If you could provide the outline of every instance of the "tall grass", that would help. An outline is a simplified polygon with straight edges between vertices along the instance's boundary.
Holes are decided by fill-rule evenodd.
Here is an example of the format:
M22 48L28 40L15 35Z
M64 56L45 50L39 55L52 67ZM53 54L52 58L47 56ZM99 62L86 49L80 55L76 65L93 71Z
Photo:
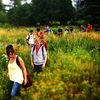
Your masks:
M19 100L95 100L93 99L99 100L100 98L100 67L99 69L100 63L100 34L92 32L88 34L86 33L76 33L72 35L68 35L65 37L59 37L55 35L45 35L45 39L47 40L49 48L49 58L47 62L46 68L44 69L42 73L37 74L32 72L34 71L33 70L30 65L30 49L27 45L25 41L25 38L27 34L27 29L9 29L3 30L5 29L0 29L1 30L0 41L0 46L1 44L0 51L0 81L0 91L1 89L0 95L0 99L5 100L9 100L10 84L11 86L10 82L6 76L7 72L7 64L8 62L5 50L5 47L9 44L13 44L16 49L16 53L21 56L24 60L27 68L30 72L32 76L33 81L33 85L27 89L21 88L20 95L19 95L14 99ZM2 39L5 37L5 40Z

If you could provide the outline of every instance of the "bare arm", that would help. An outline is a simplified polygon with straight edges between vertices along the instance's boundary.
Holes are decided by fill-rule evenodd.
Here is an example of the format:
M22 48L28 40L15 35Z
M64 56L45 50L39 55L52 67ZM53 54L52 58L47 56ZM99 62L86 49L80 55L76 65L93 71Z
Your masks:
M44 68L47 60L47 56L44 60L44 62L42 66L42 68Z
M30 59L32 68L33 66L34 68L33 60L33 56L31 54Z
M42 67L43 68L44 68L47 61L47 54L46 49L42 48L44 49L44 53L45 57Z
M29 42L27 38L26 41L29 46Z

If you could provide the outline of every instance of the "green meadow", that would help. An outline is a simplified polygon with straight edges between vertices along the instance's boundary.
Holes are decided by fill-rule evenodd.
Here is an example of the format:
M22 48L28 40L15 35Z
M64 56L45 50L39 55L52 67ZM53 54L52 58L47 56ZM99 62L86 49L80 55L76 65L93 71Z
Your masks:
M22 27L20 28L9 28L3 29L5 28L0 28L0 100L10 100L9 95L11 87L11 83L7 77L7 68L8 60L5 49L8 44L12 44L14 47L17 54L22 57L25 63L27 69L31 74L33 82L32 86L26 89L22 87L19 94L14 100L100 100L100 33L98 32L92 32L88 33L86 32L82 33L76 32L72 34L70 34L66 36L59 37L55 34L48 35L44 34L45 38L48 43L49 51L49 57L46 66L41 73L38 74L34 73L30 63L30 52L31 48L29 47L28 46L25 40L30 28L26 28Z

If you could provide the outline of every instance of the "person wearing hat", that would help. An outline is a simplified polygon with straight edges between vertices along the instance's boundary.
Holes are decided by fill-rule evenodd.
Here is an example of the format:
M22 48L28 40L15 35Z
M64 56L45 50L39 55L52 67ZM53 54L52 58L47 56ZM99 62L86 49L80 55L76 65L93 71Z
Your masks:
M26 36L26 40L27 44L31 47L34 45L34 41L35 35L33 34L33 30L30 30L30 33Z

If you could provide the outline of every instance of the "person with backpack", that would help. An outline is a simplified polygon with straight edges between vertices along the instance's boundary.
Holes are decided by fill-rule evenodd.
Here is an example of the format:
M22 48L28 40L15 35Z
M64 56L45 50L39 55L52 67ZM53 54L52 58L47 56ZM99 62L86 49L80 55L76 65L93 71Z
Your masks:
M20 90L20 88L21 84L22 84L26 85L28 81L27 79L26 68L23 60L20 56L19 59L19 61L21 66L19 67L17 64L16 59L18 55L15 54L14 49L12 45L8 45L6 48L6 52L9 59L8 66L8 72L7 76L10 80L12 83L12 87L10 95L11 98L13 98L17 95Z
M61 27L59 25L58 27L58 31L57 29L58 36L62 36L63 35L63 31Z
M41 28L37 28L36 32L36 36L39 37L43 36L43 32L39 29Z
M34 41L35 35L33 34L33 30L30 30L30 33L26 36L26 40L27 44L31 47L34 45Z
M40 42L39 38L35 40L35 44L31 49L31 58L30 56L31 65L33 69L33 71L38 73L43 71L43 69L45 66L47 59L47 53L45 48Z
M38 39L40 39L40 42L45 48L48 55L48 44L46 40L45 41L44 36L42 36Z
M45 33L48 35L53 33L53 31L49 28L51 27L47 26L44 32Z
M81 23L80 28L80 32L85 32L87 30L85 28Z

